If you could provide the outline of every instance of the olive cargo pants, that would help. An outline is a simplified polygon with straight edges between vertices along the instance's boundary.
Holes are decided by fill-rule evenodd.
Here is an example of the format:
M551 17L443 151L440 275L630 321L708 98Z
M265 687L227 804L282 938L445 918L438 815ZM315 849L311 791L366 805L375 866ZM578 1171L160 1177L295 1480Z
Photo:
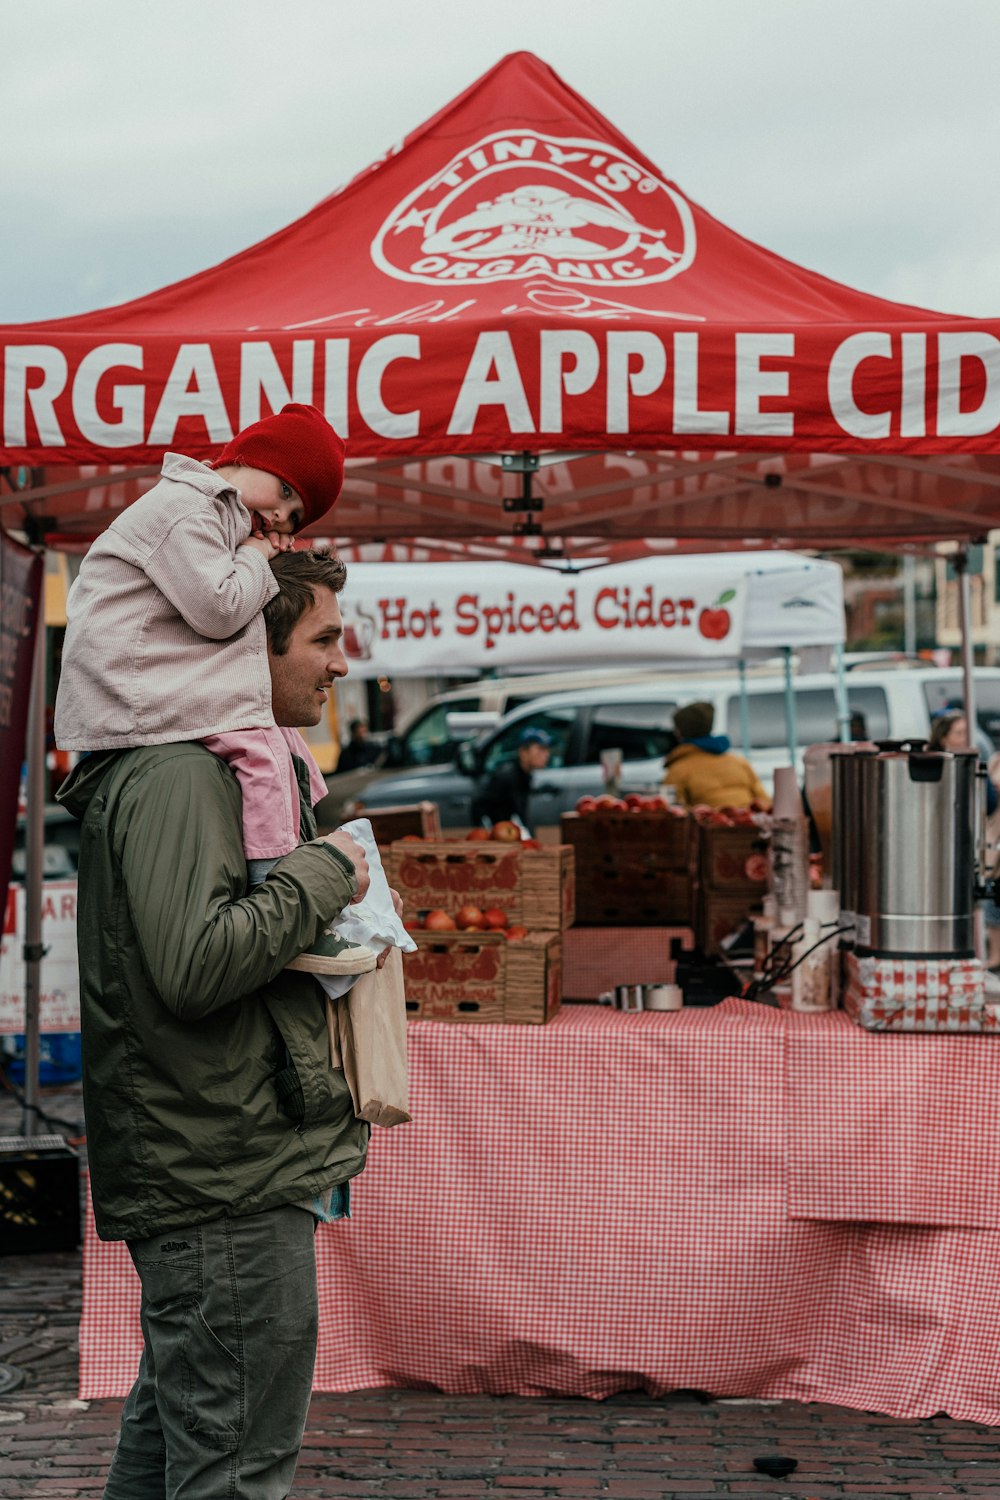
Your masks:
M120 1434L104 1493L105 1500L283 1500L290 1489L304 1429L312 1385L318 1323L313 1217L299 1207L287 1206L244 1218L225 1217L128 1244L142 1284L141 1320L145 1342L138 1377L124 1404Z

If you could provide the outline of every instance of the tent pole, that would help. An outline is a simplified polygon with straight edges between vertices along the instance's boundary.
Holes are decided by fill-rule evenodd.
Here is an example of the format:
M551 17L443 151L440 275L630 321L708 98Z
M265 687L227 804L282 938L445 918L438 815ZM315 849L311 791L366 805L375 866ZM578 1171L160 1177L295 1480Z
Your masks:
M783 646L782 651L784 662L785 710L789 757L789 763L794 766L796 762L798 746L797 739L796 706L792 670L792 650L790 646Z
M906 553L903 559L904 636L904 653L911 658L916 655L916 607L915 584L915 559L911 553Z
M37 1109L40 1060L41 931L46 786L45 729L46 630L44 612L41 608L37 613L26 744L27 782L25 831L25 928L23 954L25 961L25 1049L24 1104L22 1134L29 1137L39 1134Z
M958 596L963 682L963 699L967 728L967 748L975 748L977 723L975 688L973 669L974 659L971 632L971 588L968 570L968 548L963 544L958 549L954 558L954 566L958 588Z
M739 681L740 697L739 701L741 745L744 757L749 760L750 756L750 741L749 702L747 686L746 663L742 656L739 661Z
M846 744L850 739L850 714L846 681L844 644L840 642L835 647L835 691L839 740Z

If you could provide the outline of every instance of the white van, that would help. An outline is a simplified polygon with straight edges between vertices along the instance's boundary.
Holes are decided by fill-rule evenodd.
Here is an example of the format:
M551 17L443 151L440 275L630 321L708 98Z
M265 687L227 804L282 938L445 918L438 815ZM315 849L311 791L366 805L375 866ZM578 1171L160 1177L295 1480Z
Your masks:
M740 689L737 674L696 672L690 674L643 676L536 697L512 710L491 732L461 748L458 759L378 777L359 794L366 807L375 808L427 799L438 803L443 827L468 827L475 779L515 754L520 735L529 725L546 729L553 741L548 768L535 776L532 817L539 827L556 824L561 813L573 809L578 796L601 792L600 751L616 747L623 752L623 790L652 790L662 782L664 757L671 744L673 709L696 698L714 703L714 732L727 735L736 751L743 752ZM956 668L891 667L854 665L847 673L848 702L857 735L879 740L926 737L933 714L962 697L962 675ZM748 673L749 759L769 787L776 767L788 763L783 678L772 673ZM809 744L839 738L834 675L812 674L794 678L800 773L802 749ZM1000 667L976 669L977 720L994 745L1000 746Z
M648 670L626 672L607 668L594 671L579 670L479 679L438 694L414 713L385 741L386 751L382 764L384 769L410 769L454 762L459 743L480 737L496 726L507 713L543 695L573 691L591 693L618 686L662 681L663 673Z

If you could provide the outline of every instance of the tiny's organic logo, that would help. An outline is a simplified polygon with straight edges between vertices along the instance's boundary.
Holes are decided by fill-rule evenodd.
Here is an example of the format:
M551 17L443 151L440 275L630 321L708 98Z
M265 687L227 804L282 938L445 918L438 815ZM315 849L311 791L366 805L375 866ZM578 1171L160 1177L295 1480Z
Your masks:
M371 243L374 263L390 277L441 287L523 280L540 275L571 285L641 285L673 278L692 264L696 237L690 207L676 189L606 142L551 136L528 129L490 134L458 154L393 209Z

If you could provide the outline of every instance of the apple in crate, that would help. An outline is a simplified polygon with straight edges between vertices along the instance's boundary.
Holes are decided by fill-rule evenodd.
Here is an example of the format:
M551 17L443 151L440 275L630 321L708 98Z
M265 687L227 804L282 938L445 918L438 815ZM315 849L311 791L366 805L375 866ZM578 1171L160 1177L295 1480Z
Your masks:
M466 835L466 840L471 841L486 841L490 839L490 832L486 828L480 827L473 827Z
M430 931L456 931L456 923L450 914L442 909L432 909L425 914L424 921L424 929Z
M508 915L500 908L488 908L482 913L484 925L487 930L502 930L508 927Z
M500 842L521 842L521 831L515 823L505 820L501 820L494 825L491 834L492 840Z
M521 940L527 936L528 930L523 926L519 925L515 925L508 928L506 932L506 936L508 940L513 941Z
M459 908L455 915L455 924L459 930L481 930L485 925L484 913L477 905L467 904Z

